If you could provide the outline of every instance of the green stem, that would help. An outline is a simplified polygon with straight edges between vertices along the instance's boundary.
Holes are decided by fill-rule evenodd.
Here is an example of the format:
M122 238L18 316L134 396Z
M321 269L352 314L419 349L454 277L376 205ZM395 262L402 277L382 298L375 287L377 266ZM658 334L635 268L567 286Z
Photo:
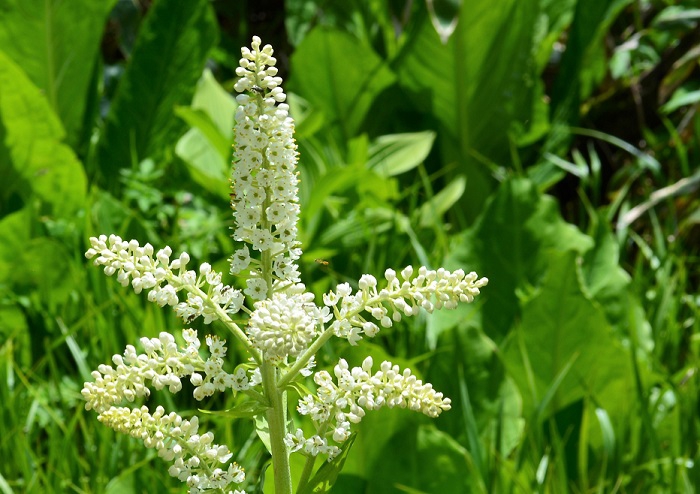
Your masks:
M267 418L275 486L275 494L292 494L292 483L288 448L284 441L286 433L286 392L280 391L276 384L277 369L272 363L265 361L261 367L262 382L268 401L269 407L266 413Z
M277 386L281 389L291 382L307 364L311 357L315 355L322 346L333 336L333 331L327 330L321 334L303 354L297 359L292 367L291 366L277 384Z
M306 460L302 474L297 487L297 492L299 492L305 487L309 480L315 464L316 457L312 455L308 455Z
M200 296L203 300L207 301L209 306L214 309L219 319L235 337L239 340L246 350L258 364L262 364L262 357L257 349L253 347L250 340L242 329L234 322L226 311L220 305L211 302L207 294L197 286L185 286L186 290Z

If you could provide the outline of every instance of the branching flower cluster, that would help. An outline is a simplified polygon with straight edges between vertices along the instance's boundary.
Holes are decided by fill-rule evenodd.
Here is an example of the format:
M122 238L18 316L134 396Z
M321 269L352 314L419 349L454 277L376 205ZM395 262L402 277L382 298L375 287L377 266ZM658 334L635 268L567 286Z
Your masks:
M208 263L202 263L199 275L193 270L185 269L190 260L188 253L183 253L176 259L171 261L172 250L167 246L157 252L154 259L154 247L147 243L142 248L137 240L125 241L117 235L90 237L91 248L85 254L88 259L94 259L94 264L104 266L104 272L109 276L116 274L118 282L125 287L131 284L137 294L145 289L149 290L148 299L162 307L167 305L175 307L176 313L188 323L202 315L206 324L239 311L244 301L244 297L239 290L235 290L221 282L221 273L214 272ZM187 301L180 302L177 293L184 290L187 294ZM206 287L206 292L201 289Z
M442 393L436 392L429 383L424 384L413 375L410 369L400 370L398 366L384 360L377 372L372 375L373 359L368 356L359 367L350 368L343 358L334 368L335 381L327 371L320 371L315 374L314 380L318 387L315 394L309 394L302 398L297 409L300 414L310 416L318 431L328 430L325 436L331 436L334 442L341 443L350 438L352 424L360 423L367 410L376 410L384 407L393 408L398 407L420 412L432 418L451 408L451 399L443 397ZM294 452L303 448L306 453L313 455L324 453L333 458L339 450L338 446L330 445L328 438L316 435L309 439L304 439L302 430L298 429L295 434L288 434L286 440Z
M128 408L122 405L148 399L152 389L179 392L184 378L189 378L195 399L202 400L218 392L240 394L247 411L251 409L269 437L276 493L292 494L289 454L299 451L307 457L306 482L318 455L335 458L367 412L381 408L406 408L434 418L451 407L451 401L407 370L385 361L373 372L373 358L367 357L360 367L351 367L341 358L331 373L322 369L314 372L317 351L334 335L356 345L365 337L372 337L406 317L472 302L488 282L471 271L405 267L399 274L387 268L381 285L374 276L364 274L355 288L345 282L323 296L321 305L300 281L297 262L302 254L296 232L299 213L297 157L294 129L271 47L254 36L251 48L243 48L237 75L236 149L232 177L233 238L241 244L230 258L230 275L236 276L243 291L222 283L222 275L203 262L197 271L187 268L190 258L185 252L173 259L170 247L159 249L114 235L91 238L86 257L138 293L148 291L148 299L162 306L170 306L188 324L201 316L205 325L213 322L233 336L250 358L244 362L228 363L225 341L215 334L205 338L209 356L204 359L202 345L195 330L183 329L184 346L179 346L172 334L163 332L156 338L142 338L143 354L130 344L122 355L114 355L111 365L100 365L82 391L88 410L95 410L102 423L139 439L172 464L168 472L188 485L190 493L211 492L241 494L231 489L245 481L244 471L234 462L228 447L214 444L212 433L200 434L196 415L186 420L159 407L152 414L145 405ZM289 429L294 420L288 416L287 395L294 390L306 389L304 381L313 375L314 392L300 392L297 419L307 418L316 431L308 439L300 428Z
M234 462L224 470L217 465L228 463L232 456L227 446L213 444L214 435L210 432L198 434L199 424L196 415L189 420L184 420L174 412L166 415L163 407L158 407L152 415L146 406L138 408L112 407L101 413L98 418L102 423L118 431L143 441L146 447L157 449L159 457L174 463L169 469L169 474L184 482L190 487L189 492L193 494L215 490L223 491L232 484L241 484L245 478L244 470ZM243 490L234 490L230 494L244 494Z

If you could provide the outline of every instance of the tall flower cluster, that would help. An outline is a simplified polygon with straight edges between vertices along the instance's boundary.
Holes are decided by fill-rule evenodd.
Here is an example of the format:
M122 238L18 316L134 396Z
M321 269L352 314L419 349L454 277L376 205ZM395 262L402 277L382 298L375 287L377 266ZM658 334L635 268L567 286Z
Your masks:
M489 281L472 272L406 267L399 273L387 268L381 286L375 277L365 273L354 287L345 282L323 296L321 306L301 282L297 262L302 252L296 235L299 212L297 158L294 128L271 47L254 36L251 48L242 48L235 88L238 92L231 202L234 219L233 237L241 245L230 258L230 274L238 276L242 291L222 283L222 275L205 262L197 270L186 269L190 259L186 252L173 259L170 247L159 249L114 235L92 237L86 257L138 293L148 291L148 299L162 306L170 306L188 324L201 316L205 324L215 322L235 337L251 359L226 372L226 343L215 334L205 337L209 357L200 356L202 345L194 329L183 329L184 347L178 346L173 336L164 332L157 338L142 338L143 354L129 344L123 355L114 355L111 365L100 365L82 391L87 410L95 410L101 423L138 438L171 463L170 474L188 484L190 494L211 491L241 494L227 489L244 481L243 470L235 463L227 464L233 456L226 446L215 445L211 433L200 434L197 416L187 420L158 406L152 414L147 407L126 408L121 405L150 397L151 389L180 392L183 378L189 377L195 399L202 400L217 392L244 393L239 416L264 414L268 445L272 458L276 492L292 493L289 452L301 451L308 456L304 475L310 475L316 455L336 456L366 412L384 407L408 408L434 418L451 407L451 401L412 374L385 360L375 372L370 356L358 367L352 368L341 358L331 373L325 370L314 372L316 352L333 336L345 339L352 345L407 317L472 302ZM301 429L291 432L287 403L290 390L300 392L297 413L309 417L317 433L306 439ZM302 381L313 374L315 390L309 393Z
M235 131L236 149L232 177L233 185L232 204L236 224L233 238L247 244L235 252L231 259L231 274L237 274L246 269L250 270L246 293L256 300L266 299L272 288L261 270L261 259L251 254L248 244L255 251L267 253L271 258L273 274L277 281L299 281L299 274L296 262L301 253L297 239L298 202L297 147L293 137L294 123L288 114L289 108L284 102L287 97L280 86L282 79L277 76L276 60L271 45L261 46L261 38L253 37L252 49L244 48L236 73L240 78L234 87L238 93Z

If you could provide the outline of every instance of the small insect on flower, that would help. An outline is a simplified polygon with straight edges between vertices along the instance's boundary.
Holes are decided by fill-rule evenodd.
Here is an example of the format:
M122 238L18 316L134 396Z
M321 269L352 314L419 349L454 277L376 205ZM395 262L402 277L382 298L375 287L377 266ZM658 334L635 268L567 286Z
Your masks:
M260 86L254 85L251 89L253 92L261 95L264 94L264 90Z
M322 259L315 259L315 262L319 264L324 266L328 266L330 264L329 261Z

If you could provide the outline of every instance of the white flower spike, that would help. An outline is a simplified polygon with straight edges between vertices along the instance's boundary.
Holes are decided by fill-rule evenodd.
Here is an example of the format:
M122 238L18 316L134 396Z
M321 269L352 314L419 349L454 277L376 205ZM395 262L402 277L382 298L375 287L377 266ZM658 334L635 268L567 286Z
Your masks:
M264 415L272 458L275 490L279 494L292 494L289 455L295 451L307 457L306 482L312 472L316 455L334 459L367 412L381 408L406 408L434 418L451 408L451 401L412 374L386 360L374 371L372 358L367 357L360 367L351 368L342 358L331 372L316 369L316 354L332 336L347 339L351 346L408 317L472 302L488 282L471 271L405 267L399 274L388 268L381 283L369 273L360 277L356 288L345 282L322 296L321 306L301 282L297 262L302 252L296 235L299 212L297 157L294 128L271 46L254 37L250 48L242 48L235 87L239 105L236 113L235 148L232 176L233 239L240 243L230 258L230 274L238 277L242 291L223 283L222 275L205 262L197 270L189 269L190 255L183 253L173 260L169 246L160 250L112 235L91 238L86 257L138 293L146 291L151 302L171 307L187 325L201 317L204 324L215 323L233 335L247 353L243 363L228 363L242 352L228 352L225 341L215 334L204 337L209 356L202 357L202 344L194 328L182 330L183 346L169 333L163 332L156 338L141 338L144 354L129 344L123 355L114 355L111 365L100 365L82 391L86 409L96 411L102 423L141 440L171 464L168 473L186 483L190 494L209 492L244 493L232 488L246 481L243 470L233 461L228 447L214 444L211 432L200 434L198 417L187 420L158 406L153 414L146 406L127 408L122 405L149 398L152 389L180 392L183 378L188 378L198 402L219 392L245 395L245 413ZM296 409L299 415L308 417L315 431L308 439L301 429L291 430L287 394L293 390L301 393Z

